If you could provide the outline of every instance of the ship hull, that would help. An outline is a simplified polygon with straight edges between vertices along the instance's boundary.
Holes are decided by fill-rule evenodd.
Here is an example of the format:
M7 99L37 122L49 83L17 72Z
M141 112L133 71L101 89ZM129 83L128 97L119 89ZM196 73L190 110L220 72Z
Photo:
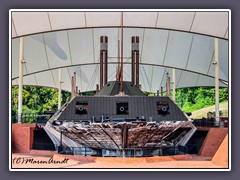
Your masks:
M195 131L196 129L189 120L188 122L168 123L148 123L144 124L140 123L119 123L114 125L110 124L97 123L90 125L84 126L83 123L72 123L68 122L61 125L56 125L50 124L44 129L50 132L49 134L52 134L55 144L59 145L63 144L69 147L75 146L76 147L84 147L92 149L106 149L145 148L156 148L176 146L180 145L184 146ZM60 142L64 139L69 139L68 141ZM64 138L60 137L63 136Z

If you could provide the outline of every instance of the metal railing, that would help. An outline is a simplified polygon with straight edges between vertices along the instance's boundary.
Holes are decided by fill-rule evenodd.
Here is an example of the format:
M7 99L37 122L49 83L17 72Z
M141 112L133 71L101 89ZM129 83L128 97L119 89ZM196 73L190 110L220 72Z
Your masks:
M144 156L144 152L142 148L126 148L122 149L102 149L102 156L105 157L142 157Z
M222 117L228 117L228 110L220 110L219 112L219 116ZM213 112L208 112L207 114L207 118L209 119L217 117L216 116L216 114L214 110Z
M215 125L215 123L213 119L194 119L196 120L192 120L194 121L192 122L194 126L199 127L214 127Z
M157 148L132 148L114 149L102 149L102 156L105 157L143 157L160 156L173 155L182 154L178 149L177 147L161 147Z
M36 122L43 123L45 122L51 118L51 115L49 114L44 114L40 115L36 114L22 114L22 123L34 123ZM12 117L12 123L17 123L18 117L17 115L13 116Z
M201 146L200 144L188 144L185 146L178 146L178 151L183 153L184 154L198 154L199 151Z
M79 155L86 156L91 156L110 157L144 157L159 156L174 155L186 153L188 152L188 147L171 147L151 148L133 148L113 149L99 149L93 150L86 147L72 147L58 146L57 150L59 154Z
M97 151L95 151L86 147L72 147L58 146L58 153L61 154L79 155L88 156L100 156L99 152Z
M209 118L198 119L194 119L192 123L193 123L194 126L199 127L219 127L221 122L221 127L228 127L228 117L219 117L219 121L220 121L218 125L217 126L215 118L207 119Z

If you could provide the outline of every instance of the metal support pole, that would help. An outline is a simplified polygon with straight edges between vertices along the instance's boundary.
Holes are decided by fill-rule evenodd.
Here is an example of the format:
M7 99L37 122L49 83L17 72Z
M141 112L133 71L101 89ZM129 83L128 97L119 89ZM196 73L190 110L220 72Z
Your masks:
M77 85L75 89L77 90L75 90L75 94L77 97L79 90L78 92L78 87Z
M216 126L220 126L221 125L219 117L219 56L218 39L216 38L214 38L214 42L215 56L215 60L214 64L215 66L215 122L216 120L215 124Z
M163 96L163 87L161 85L161 96Z
M61 107L61 83L62 85L61 76L61 68L59 68L58 72L59 70L58 79L58 111Z
M106 36L101 36L100 39L100 89L102 89L105 84L106 86L108 79L108 37Z
M73 75L74 79L74 85L73 89L74 93L74 97L76 97L77 94L76 89L76 84L77 86L76 81L76 72L74 72L74 77Z
M104 66L103 77L104 83L103 81L103 85L104 87L107 83L106 73L107 69L106 56L105 51L103 51L103 56Z
M19 54L19 84L18 101L18 123L22 123L22 98L23 82L23 71L24 55L24 41L23 37L20 37L20 41Z
M103 36L101 36L100 39L100 89L104 88L103 87L103 51L101 49L101 45L103 42Z
M126 152L125 151L127 147L128 142L127 141L128 128L128 124L124 123L126 124L123 124L122 129L122 143L123 153L123 157L127 156L126 155Z
M139 83L138 87L141 91L142 88L142 85L140 84Z
M74 72L74 75L72 77L72 88L71 95L71 99L76 97L77 94L76 89L76 72Z
M96 92L100 91L99 90L99 84L97 84L96 87Z
M121 69L119 70L121 70L120 74L121 76L120 81L121 79L120 84L120 94L123 94L123 71L124 73L123 68L123 13L122 11L121 20Z
M136 85L138 88L139 86L139 36L133 36L132 39L132 64L131 62L132 66L132 83Z
M60 146L62 147L63 146L62 139L63 132L61 130L60 133Z
M135 86L136 83L135 82L135 67L136 69L135 64L136 53L133 48L133 43L135 43L135 36L133 36L132 39L132 63L131 61L132 66L131 64L132 68L131 66L132 70L131 72L132 78L131 76L132 80L132 82Z
M139 83L139 72L140 74L139 67L139 38L140 37L136 36L136 43L138 46L137 45L138 50L136 52L136 57L135 61L136 65L136 73L135 77L136 75L135 79L136 77L135 83L136 81L136 85L140 90L141 88L141 87Z
M74 72L74 91L76 88L76 84L77 86L76 81L76 72ZM75 94L76 96L76 91L74 92Z
M120 40L118 40L118 59L116 73L116 81L120 81Z
M103 87L103 55L101 51L100 56L100 89L104 88Z
M174 134L174 155L176 155L176 142L175 138L177 138L175 136L175 132Z
M140 90L139 77L139 72L140 74L139 67L139 54L137 51L136 56L136 76L135 74L136 78L136 85Z
M103 53L104 67L104 85L106 85L108 81L108 38L107 36L103 36L103 44L104 48Z
M175 81L176 83L175 78L175 70L173 67L172 72L172 83L173 97L173 101L175 101L176 93L176 85Z
M167 73L166 76L166 92L168 97L170 97L170 80L169 73Z
M60 131L60 145L58 147L58 153L61 154L63 153L63 148L62 137L63 133L64 132Z
M71 99L74 98L74 89L75 91L74 84L74 77L72 75L71 84Z

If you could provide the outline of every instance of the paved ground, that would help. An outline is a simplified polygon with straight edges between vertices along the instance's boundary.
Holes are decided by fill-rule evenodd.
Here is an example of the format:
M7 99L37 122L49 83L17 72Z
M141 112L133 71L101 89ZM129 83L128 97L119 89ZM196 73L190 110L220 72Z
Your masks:
M52 157L27 155L19 154L12 154L12 168L72 168L228 168L226 167L222 167L214 165L210 160L210 158L205 157L185 155L171 156L158 157L140 158L118 158L108 157L110 158L102 157L93 157L71 156L65 156L56 154Z

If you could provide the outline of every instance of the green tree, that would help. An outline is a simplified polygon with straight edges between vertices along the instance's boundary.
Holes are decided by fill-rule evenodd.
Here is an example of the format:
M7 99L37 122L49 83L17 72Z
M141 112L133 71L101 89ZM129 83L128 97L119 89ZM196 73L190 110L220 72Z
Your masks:
M215 89L211 87L196 87L192 88L176 89L176 101L179 106L186 112L190 112L206 107L211 106L215 104ZM222 102L228 101L228 88L220 88L219 91L219 101Z
M30 86L23 86L23 100L22 113L25 114L43 114L45 110L46 111L53 110L53 111L57 110L58 104L58 90L53 88L44 87ZM18 112L18 86L13 86L12 89L12 116L16 116ZM62 104L69 100L70 98L70 93L68 92L62 91Z

